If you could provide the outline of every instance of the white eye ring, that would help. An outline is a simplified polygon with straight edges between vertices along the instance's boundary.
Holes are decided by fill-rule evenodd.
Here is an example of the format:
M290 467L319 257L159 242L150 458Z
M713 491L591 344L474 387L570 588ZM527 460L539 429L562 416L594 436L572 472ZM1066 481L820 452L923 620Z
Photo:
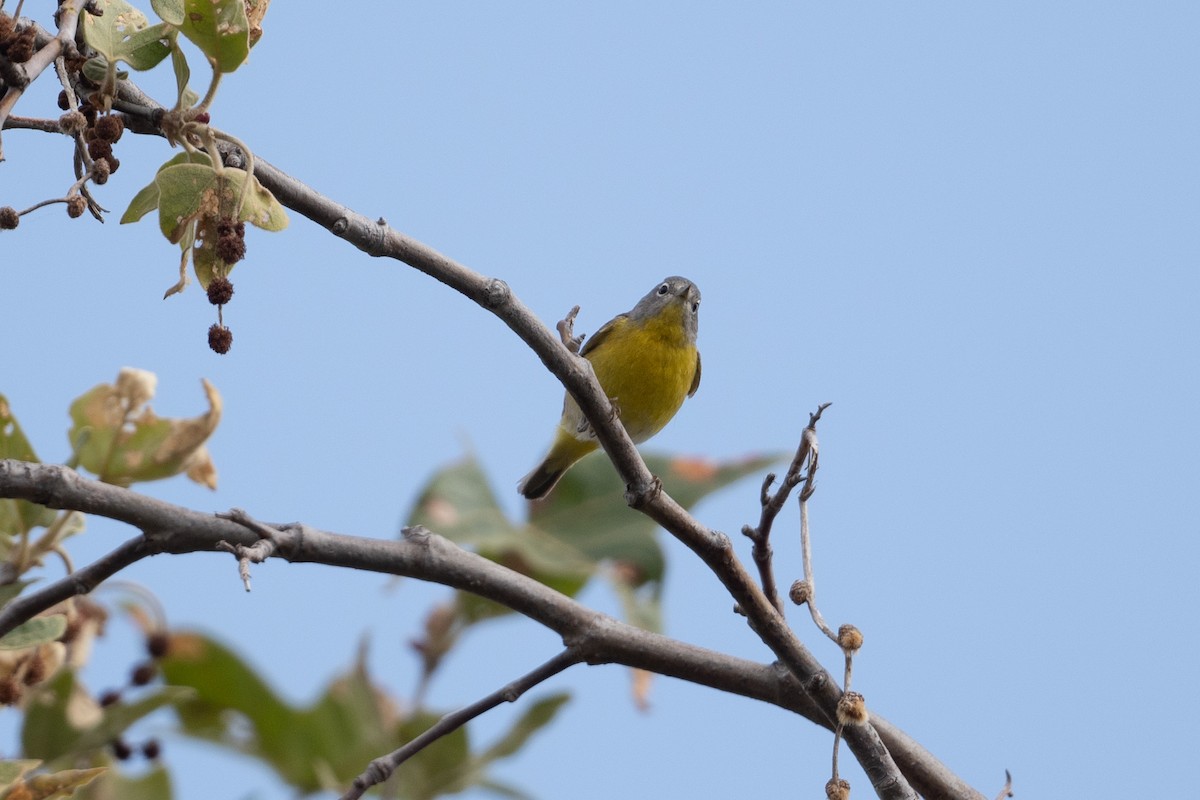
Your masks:
M670 287L668 283L664 283L660 285L656 293L661 296L666 295L669 291Z
M692 304L692 309L693 313L697 313L698 312L699 302L697 301Z

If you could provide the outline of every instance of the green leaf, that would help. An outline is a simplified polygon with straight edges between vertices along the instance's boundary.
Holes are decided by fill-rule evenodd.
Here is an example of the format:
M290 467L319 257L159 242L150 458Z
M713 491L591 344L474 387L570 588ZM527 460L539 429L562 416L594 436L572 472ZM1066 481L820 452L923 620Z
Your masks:
M72 744L77 741L82 732L72 723L67 714L67 704L76 691L74 671L65 668L35 690L34 702L28 704L21 731L21 752L27 757L36 757L48 761L69 751Z
M166 656L159 662L166 680L194 688L195 696L175 706L184 734L230 748L265 762L301 796L329 789L343 790L371 759L392 751L421 734L444 715L428 708L404 715L400 706L373 682L366 669L364 647L351 669L333 681L310 707L295 707L281 700L254 669L221 644L199 633L179 630L172 634ZM459 728L421 751L398 769L393 785L405 800L431 798L488 783L484 768L493 761L513 755L539 729L549 723L566 697L556 696L534 703L502 738L486 752L472 756L467 728Z
M604 453L598 453L586 458L569 470L549 497L531 505L530 518L531 525L567 542L593 558L615 560L633 569L640 578L633 585L649 580L661 580L665 564L661 551L654 537L658 527L650 518L629 508L624 501L624 487ZM783 458L778 454L721 463L705 459L644 455L645 460L651 472L662 480L664 490L684 507L690 509L707 495L744 477L758 472Z
M155 764L148 772L134 777L123 775L112 768L78 795L78 800L169 800L174 796L169 772L160 764Z
M185 103L185 94L190 91L188 85L190 78L190 69L185 55L177 42L173 42L171 52L173 71L176 79L177 91L177 108L190 108L195 102ZM180 12L182 15L182 9L180 5Z
M269 190L262 186L255 176L251 176L249 190L246 195L239 219L267 231L282 231L288 226L289 220L284 208ZM226 172L235 178L246 175L244 171L230 169Z
M183 0L151 0L151 6L155 13L163 20L177 27L182 26L185 18Z
M10 583L0 586L0 608L2 608L21 593L25 587L35 582L32 580L17 580Z
M437 472L422 491L408 519L407 525L422 525L494 561L536 579L569 596L576 594L588 580L596 565L573 547L543 533L513 525L505 516L479 464L472 458L466 458ZM467 624L510 613L509 609L469 593L460 593L456 602L456 611L460 619Z
M171 682L195 688L195 699L176 708L185 734L221 744L258 758L273 768L287 783L305 794L349 782L371 759L398 747L396 705L372 683L361 660L345 675L334 680L318 700L308 708L296 708L282 701L256 672L229 649L202 634L184 631L173 634L167 656L161 662L164 675ZM230 718L231 711L242 719Z
M28 648L41 644L58 640L66 630L67 623L66 616L62 614L54 614L46 616L33 618L21 624L0 638L0 650L15 650Z
M624 504L624 489L609 461L601 453L582 460L566 474L549 498L531 505L530 525L518 526L507 520L479 464L470 457L437 471L422 491L406 524L424 526L488 558L535 579L571 597L578 593L602 561L615 564L610 574L630 622L651 630L661 630L660 594L666 564L653 521ZM664 487L680 504L690 508L706 495L742 477L760 471L783 457L776 455L719 463L701 459L675 458L646 456L649 469L663 480ZM467 625L512 612L500 605L467 593L458 593L455 610L460 623Z
M193 419L158 418L147 403L154 395L156 378L152 373L125 367L120 373L115 384L100 384L75 400L68 409L73 423L68 435L80 466L94 473L103 481L124 486L140 481L156 480L184 473L192 480L212 488L216 488L216 473L205 444L220 421L222 406L220 395L208 381L201 380L210 406L207 412Z
M173 35L173 29L165 23L159 23L132 34L123 44L118 56L119 60L125 61L135 70L144 71L152 68L163 61L172 51L168 43Z
M84 64L82 70L85 77L97 84L104 85L108 76L108 61L102 56L96 56L87 60ZM127 80L129 73L125 70L115 70L115 76L116 80Z
M168 686L153 690L132 703L122 703L100 709L84 688L77 683L75 673L70 669L63 669L48 682L38 687L27 709L21 731L22 753L27 756L37 757L56 767L69 766L106 748L132 725L160 708L181 702L192 693L188 689Z
M195 632L182 631L171 634L167 655L159 661L165 679L171 684L191 687L196 692L192 698L177 708L185 733L220 743L226 734L225 710L243 712L255 729L269 736L286 735L290 723L287 706L255 672L231 651L206 636Z
M214 60L219 71L225 73L234 71L244 62L249 52L249 24L246 14L244 0L183 0L184 19L178 24L181 32L196 45L205 55Z
M87 13L82 15L81 22L85 40L110 63L124 61L137 70L149 69L161 62L171 52L167 41L172 34L170 27L164 24L151 25L143 13L123 0L93 0L100 14Z
M409 518L408 525L423 525L452 540L465 545L477 545L496 539L505 540L520 532L505 516L478 462L473 458L466 458L438 471L423 489Z
M157 209L159 200L159 189L156 183L152 182L140 190L134 197L120 219L120 224L126 224L136 222L153 210Z
M133 223L139 220L149 212L158 208L160 195L160 190L157 182L153 181L137 193L120 220L121 224ZM183 152L173 157L159 167L158 173L170 167L182 164L197 164L211 167L211 160L206 154L197 152Z
M182 237L185 226L200 217L202 207L207 206L213 214L220 208L216 196L219 178L213 167L190 163L170 166L159 170L155 178L159 191L159 219L160 229L166 238L173 243L178 243Z
M417 800L430 800L441 795L462 791L474 783L467 769L471 759L468 731L467 727L460 727L435 741L412 758L400 765L393 780L405 790L407 796ZM441 715L430 712L421 712L408 719L399 728L400 740L405 743L414 739L438 721Z
M22 500L4 498L0 500L0 536L14 536L29 532L36 527L49 525L55 520L56 512L49 508ZM13 459L29 462L40 463L33 449L12 412L6 397L0 393L0 458Z

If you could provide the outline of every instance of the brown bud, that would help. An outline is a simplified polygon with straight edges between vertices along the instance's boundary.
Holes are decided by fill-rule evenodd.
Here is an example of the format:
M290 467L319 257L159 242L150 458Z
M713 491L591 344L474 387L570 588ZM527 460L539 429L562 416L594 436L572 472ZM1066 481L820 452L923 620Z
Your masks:
M4 207L0 207L0 230L8 230L17 229L19 222L19 214L14 208L8 206Z
M851 653L857 652L862 646L864 641L862 632L851 624L844 624L838 628L837 642L844 651Z
M133 752L130 746L120 738L115 738L111 744L113 752L116 758L123 761L131 757Z
M232 342L232 333L230 329L221 325L214 324L209 328L208 335L208 340L210 348L215 352L219 354L225 354L230 350Z
M108 181L111 171L108 160L98 160L93 162L91 175L92 182L98 185L104 185Z
M837 704L837 716L839 724L846 725L860 725L866 723L869 718L863 695L857 692L845 692Z
M161 746L158 740L153 738L146 741L142 746L142 752L145 758L150 760L154 760L158 758L161 752Z
M207 288L207 295L210 303L214 305L223 305L228 303L233 295L233 287L231 282L225 277L215 277L209 284Z
M131 683L135 686L145 686L153 680L157 673L157 665L153 662L148 661L140 664L135 667L131 674Z
M111 143L115 143L120 139L124 129L124 123L122 117L111 115L105 115L97 118L94 126L95 136Z
M87 149L89 157L93 160L104 159L112 155L111 143L101 138L93 136L87 139Z
M59 128L62 133L69 135L73 135L81 132L85 130L87 126L87 119L82 113L76 110L72 110L60 116L58 123Z
M168 634L163 631L157 631L146 636L146 649L150 656L156 659L162 658L169 652L170 644L170 638Z
M827 782L825 788L827 800L848 800L850 796L850 785L845 779L835 778Z
M67 199L67 213L70 218L78 218L82 216L86 210L86 200L80 195L74 195Z
M30 26L9 41L6 55L9 61L19 64L28 61L33 55L35 51L35 37L37 32Z
M802 605L809 601L810 589L809 585L806 581L796 580L792 585L789 591L789 597L795 605Z

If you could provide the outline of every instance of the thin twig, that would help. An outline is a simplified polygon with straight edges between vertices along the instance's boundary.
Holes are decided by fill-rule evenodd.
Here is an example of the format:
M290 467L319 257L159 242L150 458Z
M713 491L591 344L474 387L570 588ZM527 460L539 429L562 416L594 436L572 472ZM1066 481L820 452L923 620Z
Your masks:
M812 566L811 546L809 532L807 501L802 491L799 501L800 509L800 531L804 580L807 586L807 604L814 622L823 633L836 643L837 637L827 624L816 605L814 572Z
M350 788L341 796L341 800L357 800L370 788L387 780L402 763L418 753L438 739L451 733L475 718L505 702L514 702L530 689L571 666L583 662L583 657L572 648L568 647L532 671L492 693L463 708L445 715L429 728L402 747L385 756L373 760L364 772L354 779Z
M233 508L229 512L215 514L218 518L232 521L247 528L260 537L253 545L231 544L223 539L217 543L217 548L235 555L238 559L239 574L246 592L251 592L250 571L250 563L261 563L271 557L277 549L281 533L280 531L254 519L241 509Z
M1012 777L1010 771L1005 769L1006 781L1000 793L997 795L996 800L1004 800L1004 798L1013 797L1014 795L1012 789Z
M804 466L811 461L808 475L810 479L815 470L816 456L815 426L830 403L823 403L810 417L809 423L802 434L800 443L782 483L773 495L770 490L776 478L775 473L768 473L763 482L760 492L760 519L757 527L743 525L741 532L753 541L752 558L758 571L763 592L781 615L785 609L779 596L773 568L773 549L770 542L770 536L774 520L782 509L792 489L805 479Z
M38 590L25 593L14 599L0 609L0 632L6 633L41 612L72 597L89 593L106 579L132 564L156 552L141 535L125 542L96 561Z

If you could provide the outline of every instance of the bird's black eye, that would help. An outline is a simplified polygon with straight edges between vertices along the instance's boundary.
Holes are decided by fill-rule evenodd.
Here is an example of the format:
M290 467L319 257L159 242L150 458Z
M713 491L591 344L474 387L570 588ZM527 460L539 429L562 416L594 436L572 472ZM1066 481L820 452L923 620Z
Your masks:
M697 301L692 303L691 309L694 314L698 312L699 302Z
M660 296L664 296L669 292L670 288L669 283L663 283L658 287L657 294Z

